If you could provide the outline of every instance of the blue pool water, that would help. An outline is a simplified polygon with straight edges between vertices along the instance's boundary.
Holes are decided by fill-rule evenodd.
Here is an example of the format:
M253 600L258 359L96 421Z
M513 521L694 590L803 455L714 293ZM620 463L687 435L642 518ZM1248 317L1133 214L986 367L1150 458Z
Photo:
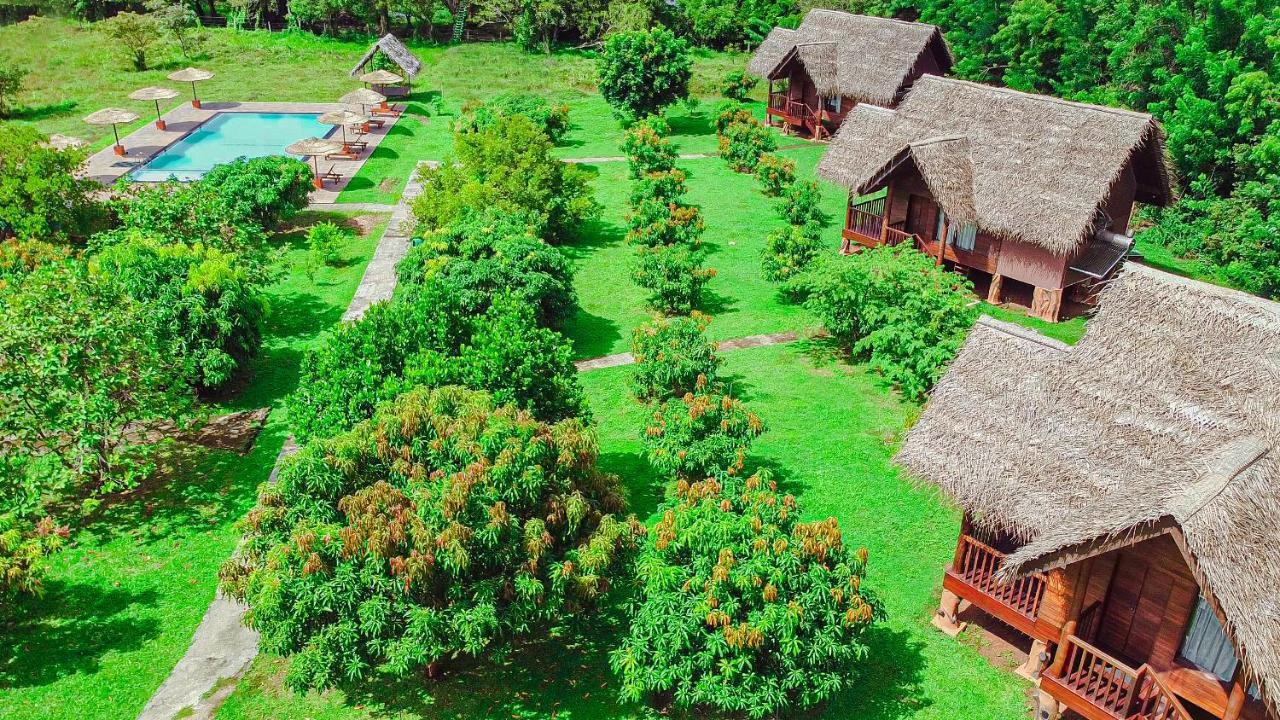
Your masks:
M130 176L134 181L154 182L167 180L173 177L185 181L198 179L215 166L243 157L249 158L284 154L284 148L295 141L308 137L324 137L336 127L318 122L316 114L270 113L218 113L180 141L170 146L144 165L131 172Z

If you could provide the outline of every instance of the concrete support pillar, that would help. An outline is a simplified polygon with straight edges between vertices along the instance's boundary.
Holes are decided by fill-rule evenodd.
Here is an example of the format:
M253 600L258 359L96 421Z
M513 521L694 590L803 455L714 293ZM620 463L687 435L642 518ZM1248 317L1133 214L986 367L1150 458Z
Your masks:
M1062 712L1062 708L1059 702L1051 695L1043 690L1040 690L1037 694L1037 703L1036 720L1058 720Z
M1035 639L1032 644L1027 661L1015 671L1019 675L1033 682L1038 680L1049 658L1047 643L1039 639Z
M951 591L943 589L939 608L932 621L933 625L951 637L958 635L964 628L964 624L959 622L957 618L959 610L960 598Z

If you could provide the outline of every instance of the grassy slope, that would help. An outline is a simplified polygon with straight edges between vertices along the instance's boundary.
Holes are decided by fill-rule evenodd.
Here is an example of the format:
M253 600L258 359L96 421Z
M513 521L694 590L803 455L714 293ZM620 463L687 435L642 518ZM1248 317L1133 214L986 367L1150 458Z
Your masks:
M822 360L822 348L800 345L747 349L727 355L726 369L738 393L762 412L770 429L757 443L754 455L777 472L787 490L799 495L807 517L837 516L850 542L868 547L872 560L868 581L884 599L890 619L871 634L872 659L860 669L856 687L827 706L821 717L872 720L896 718L1009 720L1025 717L1026 684L1007 671L994 668L972 648L948 638L928 625L936 605L942 567L954 549L958 516L932 493L913 487L889 464L894 441L913 412L862 370ZM278 658L262 658L218 715L219 720L262 718L328 720L497 717L624 718L645 716L645 709L616 704L605 653L621 629L615 609L591 620L586 630L562 630L560 637L523 646L502 660L471 663L439 683L371 681L360 688L294 697L279 687L283 663ZM657 507L660 486L642 458L639 431L646 411L626 393L626 368L615 368L582 375L599 427L603 466L625 478L635 512L650 517Z
M295 386L302 349L339 318L352 296L386 220L368 236L355 238L344 250L346 265L318 270L313 283L301 269L305 253L300 234L282 235L289 272L268 290L272 308L261 356L254 362L251 382L236 398L220 407L227 412L272 406L273 411L253 450L247 456L221 451L194 451L170 459L167 469L149 486L109 501L103 509L80 524L71 547L56 557L43 600L35 601L0 636L0 718L83 718L132 720L184 652L215 590L217 569L239 540L233 524L251 506L257 484L265 480L287 433L281 400ZM312 222L328 216L308 212L299 222Z

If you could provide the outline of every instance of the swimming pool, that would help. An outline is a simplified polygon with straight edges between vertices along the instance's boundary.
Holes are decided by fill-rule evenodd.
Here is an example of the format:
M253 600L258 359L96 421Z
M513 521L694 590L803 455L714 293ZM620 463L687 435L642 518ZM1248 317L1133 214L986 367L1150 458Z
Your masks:
M272 113L224 113L216 114L185 137L130 173L130 178L135 181L156 182L175 178L185 181L198 179L215 166L243 157L249 158L284 154L284 148L295 141L309 137L324 137L336 127L318 122L318 114Z

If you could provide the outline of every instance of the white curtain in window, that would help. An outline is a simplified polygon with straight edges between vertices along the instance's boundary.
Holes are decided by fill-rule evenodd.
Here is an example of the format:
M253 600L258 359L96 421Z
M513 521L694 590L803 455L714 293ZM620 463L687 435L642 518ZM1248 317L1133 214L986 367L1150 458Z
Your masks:
M1231 680L1238 662L1232 645L1216 616L1205 599L1200 597L1182 644L1180 654L1183 659L1225 681Z
M976 244L976 226L972 225L959 226L955 223L948 222L944 211L939 210L934 236L936 240L942 237L944 223L947 223L947 244L955 249L963 251L973 251Z

